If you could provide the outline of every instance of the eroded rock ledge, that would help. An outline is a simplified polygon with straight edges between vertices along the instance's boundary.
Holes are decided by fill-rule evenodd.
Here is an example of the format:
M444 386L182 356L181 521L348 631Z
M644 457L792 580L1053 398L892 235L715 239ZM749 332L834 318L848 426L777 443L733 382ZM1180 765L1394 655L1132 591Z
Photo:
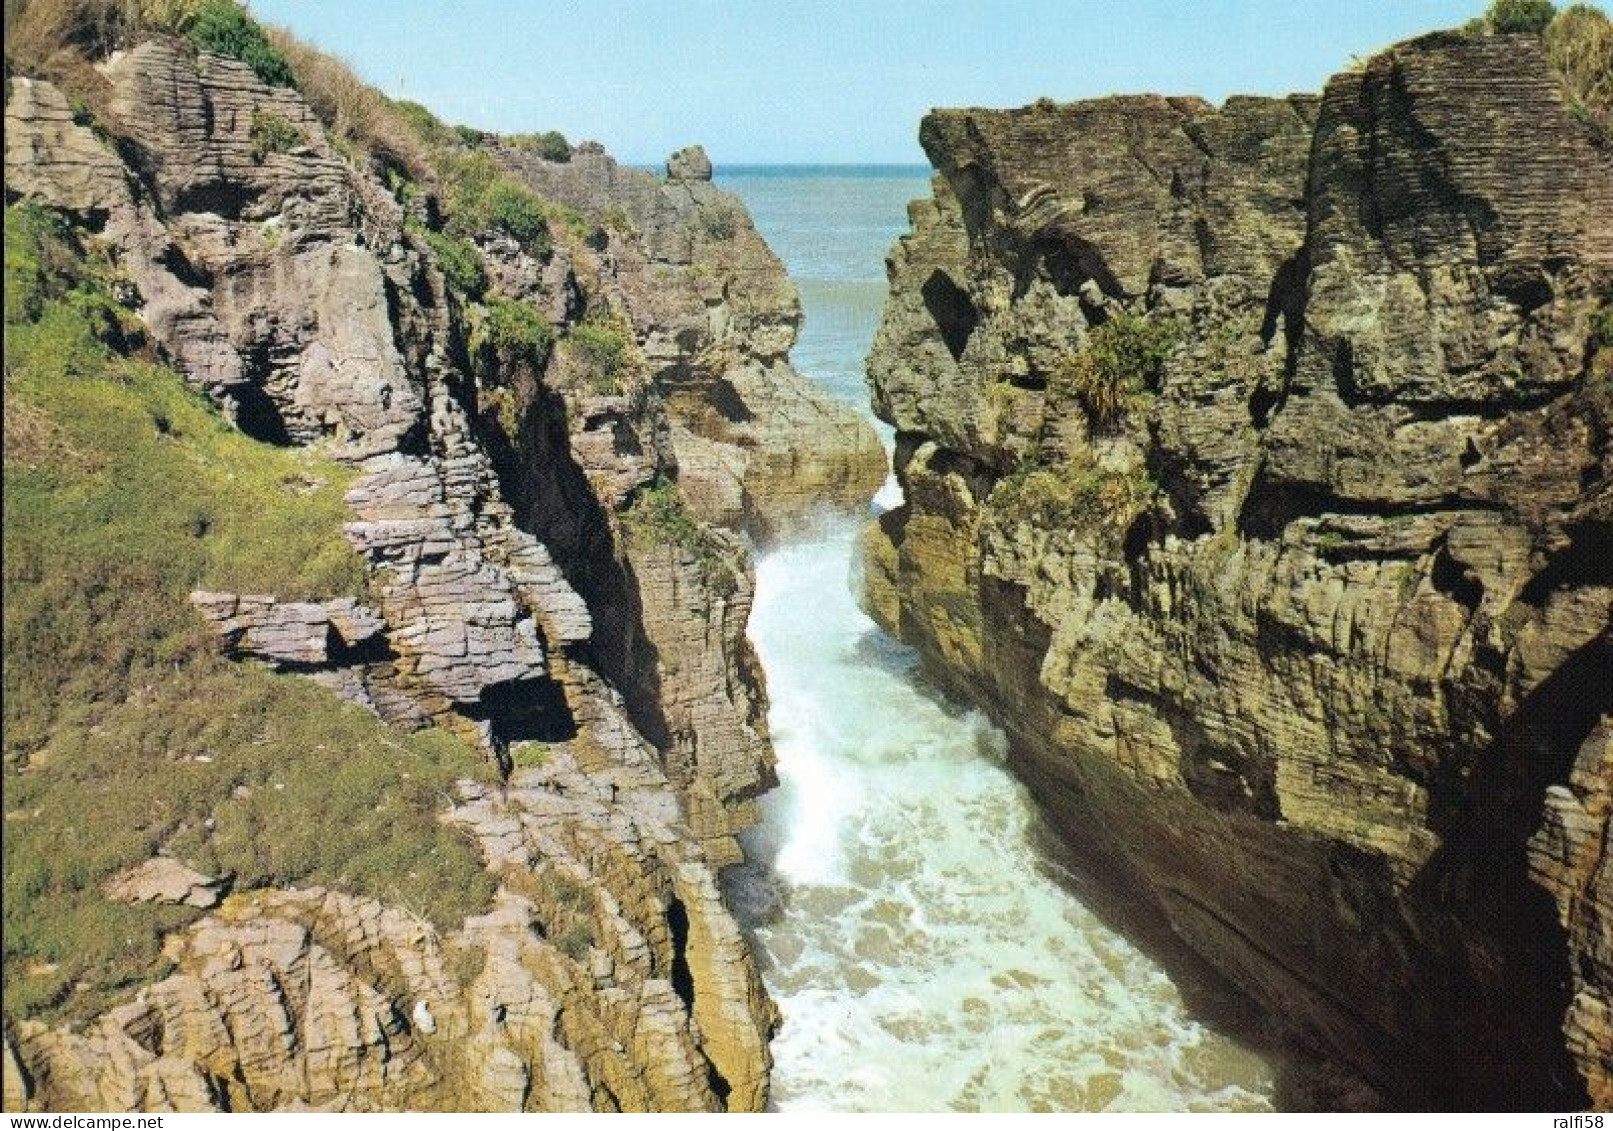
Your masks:
M1613 157L1592 125L1571 113L1534 37L1440 34L1406 43L1331 81L1322 97L1234 98L1222 106L1154 96L930 114L920 137L939 174L890 261L891 295L869 369L877 411L897 428L906 504L868 532L868 606L955 690L986 705L1013 735L1013 760L1055 819L1162 910L1179 936L1307 1040L1355 1065L1402 1104L1546 1107L1613 1103L1613 865L1608 854L1613 590L1608 430L1613 411L1613 348L1606 331L1613 275ZM1104 322L1158 330L1175 342L1153 386L1121 383L1103 404L1087 356Z
M670 157L665 181L641 169L621 166L596 146L584 146L562 163L526 151L504 148L500 159L538 192L631 235L590 258L600 293L628 314L659 387L665 392L671 443L685 492L702 518L769 539L796 527L822 509L861 509L885 479L886 459L877 436L862 417L795 372L787 357L802 319L798 296L782 265L755 229L740 199L711 185L712 165L701 147L692 146Z

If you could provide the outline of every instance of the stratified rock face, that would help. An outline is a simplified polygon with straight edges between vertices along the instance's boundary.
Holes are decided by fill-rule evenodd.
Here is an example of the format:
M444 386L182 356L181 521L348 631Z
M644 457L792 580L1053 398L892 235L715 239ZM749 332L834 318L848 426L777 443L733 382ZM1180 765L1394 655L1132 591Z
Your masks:
M362 472L350 492L349 539L373 566L379 619L351 667L352 696L392 721L417 724L430 718L492 740L496 698L548 682L543 633L554 646L587 636L586 612L543 546L517 527L455 390L455 333L439 278L404 240L399 208L379 186L354 174L330 149L318 122L296 94L260 84L245 66L207 55L194 61L165 43L149 41L109 66L118 124L141 167L133 171L73 119L65 97L45 83L18 80L8 107L7 171L10 188L94 219L142 296L141 316L183 372L233 414L243 430L269 442L323 442ZM289 151L253 159L252 116L269 112L295 125L304 140ZM298 610L283 608L253 634L284 641Z
M885 477L885 456L874 431L857 413L800 376L788 361L802 315L794 286L737 198L710 185L711 164L699 146L681 150L668 161L668 180L619 164L596 147L583 146L565 162L548 161L528 151L500 150L502 161L537 191L604 225L610 237L595 261L601 297L628 317L658 387L665 391L680 484L701 518L771 539L820 510L860 510Z
M167 940L175 972L81 1030L25 1022L5 1035L6 1109L408 1108L759 1110L767 1104L768 1038L778 1018L713 881L757 783L771 781L771 752L759 728L707 755L698 735L652 746L635 724L655 702L626 703L599 670L620 645L606 638L642 600L613 549L597 565L620 589L595 610L555 557L589 543L565 523L614 539L612 508L661 470L665 411L658 396L602 396L581 402L574 422L551 390L531 411L534 431L558 437L527 476L567 485L576 508L541 525L519 521L488 447L481 371L467 360L464 314L390 193L334 153L318 121L295 92L265 86L242 64L151 40L106 65L116 151L74 120L67 97L44 81L12 80L5 115L7 189L65 210L104 241L139 294L138 310L160 352L255 437L272 443L317 444L356 469L347 534L370 568L370 599L301 604L266 595L196 592L191 599L230 653L310 676L401 726L441 725L481 742L515 773L499 788L464 782L442 816L469 829L502 885L494 910L441 937L409 910L326 890L240 892L162 856L115 879L108 897L214 907L210 916ZM699 679L733 685L739 719L759 717L765 702L742 645L750 562L731 540L721 630ZM565 323L584 301L565 260L500 259L495 236L483 251ZM280 152L255 151L252 122L272 113L300 135Z
M562 237L548 264L538 263L511 243L481 243L505 293L544 310L563 331L593 321L627 326L638 370L619 387L592 378L562 342L542 376L515 370L510 386L520 420L501 466L523 525L539 533L591 609L597 627L588 649L602 673L622 689L635 724L665 753L668 774L684 798L690 826L715 865L739 862L735 834L757 821L756 797L776 782L766 734L763 674L745 635L753 582L743 545L724 530L706 529L695 544L680 544L632 522L634 499L673 477L695 520L765 538L780 535L820 510L862 509L885 475L885 456L871 425L802 378L787 361L801 314L794 289L737 198L713 188L698 155L685 150L669 161L669 180L621 166L597 147L584 145L561 163L513 148L494 151L507 168L545 197L574 209L594 228L585 240ZM626 509L621 530L611 516Z
M444 936L406 910L320 888L242 893L166 941L174 972L78 1032L25 1021L6 1037L6 1108L73 1110L757 1110L766 1102L766 1032L774 1017L737 927L724 909L710 870L689 847L677 804L648 747L629 740L616 751L557 744L541 768L517 771L505 789L466 785L448 819L467 826L502 882L492 910ZM614 708L603 698L594 707L606 717Z
M1607 437L1613 406L1613 350L1593 321L1613 287L1613 160L1588 127L1568 112L1534 37L1434 35L1403 45L1332 81L1322 98L1233 99L1224 106L1150 97L930 115L920 136L940 175L890 260L892 293L869 367L876 409L895 426L907 503L868 532L867 606L955 689L985 703L1013 734L1016 766L1070 835L1101 848L1192 946L1309 1040L1352 1062L1408 1103L1542 1107L1613 1097L1608 838L1608 716L1613 713L1613 533ZM1066 374L1100 322L1173 327L1177 343L1154 390L1132 390L1112 419Z

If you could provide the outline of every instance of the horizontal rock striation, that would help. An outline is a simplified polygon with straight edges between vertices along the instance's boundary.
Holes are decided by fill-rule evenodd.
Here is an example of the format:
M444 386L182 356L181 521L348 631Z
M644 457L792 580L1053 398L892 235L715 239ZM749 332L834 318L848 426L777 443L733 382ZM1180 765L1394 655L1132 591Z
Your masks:
M889 263L891 294L869 367L876 410L895 426L906 502L867 533L867 606L955 690L985 704L1013 735L1013 761L1056 821L1159 907L1181 938L1311 1043L1350 1062L1403 1104L1545 1107L1609 1103L1613 1081L1608 914L1609 715L1613 713L1613 513L1609 509L1613 165L1605 138L1570 111L1535 37L1436 34L1398 46L1330 82L1321 98L1200 100L1141 97L930 114L920 137L939 174Z
M78 1110L755 1110L766 1103L765 1028L774 1017L737 928L722 905L711 873L681 828L680 808L649 748L640 742L616 751L557 744L542 768L518 771L501 789L466 784L448 817L473 834L501 882L492 910L444 936L408 910L319 888L239 893L166 942L174 972L79 1032L26 1021L6 1035L6 1107Z
M760 674L743 638L752 575L741 541L692 519L672 539L630 534L634 501L677 475L664 393L635 369L605 389L563 348L544 360L477 345L473 318L418 232L421 206L348 163L299 94L263 85L245 65L153 38L105 63L107 141L76 121L70 100L48 81L11 79L6 110L7 199L25 195L64 211L110 250L157 350L250 435L272 444L317 445L355 470L346 535L369 568L364 599L292 603L270 594L194 593L191 601L230 654L312 677L401 727L443 726L483 744L503 772L495 786L464 781L441 813L473 836L501 886L493 911L442 935L409 909L323 889L233 891L165 855L121 878L108 897L210 906L209 916L167 939L174 973L82 1028L7 1023L4 1064L6 1109L759 1109L767 1105L768 1039L778 1018L713 880L772 775ZM538 307L564 338L579 321L614 309L598 283L615 257L649 263L635 236L605 237L560 241L548 255L530 255L497 231L476 240L495 290ZM794 321L767 310L730 328L723 341L782 373ZM758 268L738 273L766 292L789 293L777 264L744 221ZM646 355L682 330L646 308L640 321ZM253 132L271 114L297 139L265 150Z
M664 391L679 480L699 516L768 539L787 532L820 510L861 509L885 479L885 456L875 433L862 417L800 376L787 359L802 317L797 294L778 259L757 232L739 199L711 185L711 162L697 145L671 156L665 181L639 169L621 166L597 147L583 146L563 163L517 149L502 149L499 156L527 185L605 225L612 236L600 254L590 257L600 297L629 319L655 383Z

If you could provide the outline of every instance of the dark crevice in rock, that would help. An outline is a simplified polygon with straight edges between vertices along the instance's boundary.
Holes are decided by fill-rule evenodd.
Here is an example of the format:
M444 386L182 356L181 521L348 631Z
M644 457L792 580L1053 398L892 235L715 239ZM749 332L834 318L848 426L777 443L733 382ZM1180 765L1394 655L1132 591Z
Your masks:
M1249 402L1250 418L1258 429L1266 427L1273 413L1280 410L1294 379L1302 346L1309 266L1308 251L1302 246L1279 267L1269 288L1259 335L1265 346L1270 347L1279 328L1283 330L1285 345L1283 381L1280 388L1273 389L1263 384L1257 387Z
M560 394L523 369L512 378L512 392L525 406L516 438L505 436L498 425L486 422L478 429L489 449L506 498L515 506L517 524L547 546L566 581L580 594L594 617L595 631L587 644L575 646L575 653L622 692L631 721L645 738L663 752L671 745L671 731L661 704L658 655L645 630L638 581L617 545L610 520L571 450L566 406ZM632 432L625 422L614 422L613 433Z
M1122 289L1097 246L1081 237L1066 233L1055 239L1039 241L1026 261L1033 264L1040 259L1056 292L1065 297L1079 295L1083 285L1090 280L1107 296L1122 295Z
M1278 537L1296 519L1326 515L1358 516L1388 519L1457 512L1504 512L1505 506L1492 500L1476 498L1449 498L1415 502L1342 498L1313 485L1278 481L1263 473L1258 475L1245 498L1238 520L1238 533L1247 538L1270 540Z
M1551 302L1554 296L1551 280L1539 267L1529 264L1509 264L1500 267L1491 273L1490 282L1492 289L1517 307L1520 315L1526 316Z
M731 382L720 378L711 382L705 393L707 402L729 422L742 423L755 419L755 415L746 404Z
M1519 600L1539 608L1545 607L1554 593L1584 586L1613 586L1613 528L1601 523L1586 523L1570 530L1570 542L1566 547L1555 552L1545 567L1531 578L1520 591Z
M1561 1024L1571 994L1565 935L1553 899L1528 879L1523 845L1480 838L1452 838L1434 854L1409 886L1405 899L1416 934L1434 952L1421 960L1430 967L1422 1017L1432 1039L1462 1053L1465 1085L1458 1093L1446 1073L1427 1075L1436 1104L1458 1110L1567 1110L1584 1108L1588 1097L1563 1045Z
M1520 845L1537 827L1545 786L1566 780L1575 755L1602 714L1613 713L1613 683L1606 678L1613 669L1613 629L1605 629L1598 636L1574 651L1501 722L1491 743L1472 764L1454 763L1432 799L1431 814L1437 827L1450 836L1476 839L1513 839ZM1497 831L1506 831L1508 838L1496 838Z
M688 1009L693 1010L695 998L695 985L688 959L689 929L689 919L686 907L680 899L673 898L667 907L666 918L670 930L673 951L670 978L673 988Z
M326 647L329 667L337 669L346 668L356 668L371 664L390 663L398 658L384 633L378 633L350 645L333 626L327 630Z
M567 742L577 737L578 727L560 684L552 679L515 681L493 685L483 690L479 703L465 710L468 717L485 719L491 724L495 745L502 745L522 741L553 743Z
M245 182L237 180L196 183L188 186L171 201L170 210L174 213L208 213L229 221L238 221L257 199L257 192Z
M194 265L184 254L177 244L169 243L158 257L158 263L184 285L192 288L211 289L213 280L210 274Z
M259 441L280 446L289 446L294 442L276 401L260 386L253 384L243 384L228 388L224 394L226 402L233 404L232 415L237 427L245 434Z
M922 296L926 306L954 360L960 359L978 322L978 314L966 291L962 289L944 272L936 270L922 288Z
M1442 545L1435 554L1429 577L1435 588L1472 611L1477 611L1483 599L1485 587L1478 578L1457 563L1446 546Z
M714 1095L725 1105L732 1090L732 1086L714 1064L707 1060L707 1082Z

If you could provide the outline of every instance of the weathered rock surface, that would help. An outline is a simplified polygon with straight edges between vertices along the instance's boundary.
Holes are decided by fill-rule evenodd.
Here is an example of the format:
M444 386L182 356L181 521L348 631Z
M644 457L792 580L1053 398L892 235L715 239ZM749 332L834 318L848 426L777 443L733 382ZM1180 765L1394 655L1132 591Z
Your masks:
M146 902L176 903L199 908L211 908L219 903L228 885L225 881L207 876L171 857L156 856L115 876L106 885L106 892L111 898L133 903Z
M866 605L952 688L985 704L1012 733L1014 762L1061 827L1100 849L1191 946L1301 1034L1410 1104L1547 1107L1609 1102L1608 726L1613 710L1613 538L1607 435L1613 404L1613 349L1592 330L1613 289L1613 158L1588 125L1569 114L1534 37L1437 34L1399 46L1331 82L1322 98L1199 100L1144 97L929 115L920 136L940 175L890 262L892 293L869 367L876 409L898 429L897 464L908 502L868 532ZM1061 367L1105 320L1123 315L1176 324L1180 339L1158 382L1111 423L1091 416ZM1063 512L1013 503L1036 468L1065 478Z
M775 1018L737 928L721 903L711 871L690 848L675 797L642 740L617 747L555 745L541 768L516 772L506 788L466 785L447 819L466 825L503 881L492 910L446 936L404 909L319 888L241 893L167 941L175 972L79 1032L24 1021L6 1041L6 1107L81 1110L754 1110L766 1103L767 1033ZM591 708L607 717L615 710L606 698Z
M600 150L584 147L565 162L548 161L524 150L500 150L503 162L541 194L570 206L604 227L605 246L590 258L602 302L629 319L652 380L665 393L679 482L701 518L770 539L823 508L860 510L885 479L885 458L876 434L859 415L800 376L787 360L802 317L796 290L737 198L714 187L705 151L693 146L672 156L665 181L641 170L621 166Z
M662 394L644 387L587 395L507 358L469 359L466 315L390 192L338 155L300 95L261 84L245 65L152 39L106 63L113 147L74 121L69 99L45 81L11 82L6 131L7 189L69 211L113 250L158 349L251 435L270 443L317 444L356 469L347 536L370 568L367 601L288 602L266 595L195 592L193 603L230 653L310 676L401 726L442 725L481 742L507 767L548 746L540 769L518 769L501 788L465 783L446 817L470 831L503 885L494 911L442 936L407 910L324 890L238 892L168 943L175 973L80 1030L26 1022L5 1034L6 1108L157 1109L261 1108L758 1109L765 1106L774 1011L713 882L771 769L760 680L744 644L750 561L736 540L721 541L728 583L702 604L710 563L672 560L642 597L616 513L659 476L675 473ZM572 268L583 246L534 260L491 233L481 243L491 279L511 298L533 298L563 329L583 315L590 297ZM162 856L115 884L118 899L216 900L223 887ZM521 384L532 436L513 475L510 440L487 427L494 395ZM696 660L674 698L634 659L649 637ZM253 152L252 120L269 112L292 124L300 140L278 152ZM753 330L779 366L788 343L762 316L731 335L742 346Z
M691 145L675 153L668 159L666 171L669 180L686 181L690 180L703 181L711 181L713 171L711 162L703 147L696 145Z

